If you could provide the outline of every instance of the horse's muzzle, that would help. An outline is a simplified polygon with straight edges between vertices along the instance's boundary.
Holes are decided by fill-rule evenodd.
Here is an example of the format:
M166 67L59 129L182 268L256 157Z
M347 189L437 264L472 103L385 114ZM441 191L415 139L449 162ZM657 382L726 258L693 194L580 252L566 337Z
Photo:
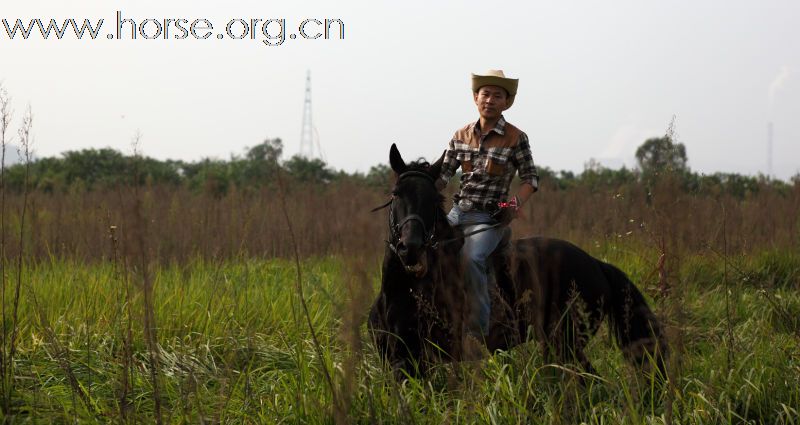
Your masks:
M427 272L428 265L426 248L420 244L407 244L400 240L397 245L397 254L407 273L415 275L415 277L420 278L424 276Z

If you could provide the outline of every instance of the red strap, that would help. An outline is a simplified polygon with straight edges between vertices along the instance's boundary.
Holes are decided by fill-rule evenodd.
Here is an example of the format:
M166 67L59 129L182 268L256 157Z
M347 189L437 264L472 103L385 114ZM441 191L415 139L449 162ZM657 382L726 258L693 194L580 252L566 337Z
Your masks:
M510 201L506 202L498 202L498 207L501 208L512 208L517 211L519 207L518 203L518 199L515 195Z

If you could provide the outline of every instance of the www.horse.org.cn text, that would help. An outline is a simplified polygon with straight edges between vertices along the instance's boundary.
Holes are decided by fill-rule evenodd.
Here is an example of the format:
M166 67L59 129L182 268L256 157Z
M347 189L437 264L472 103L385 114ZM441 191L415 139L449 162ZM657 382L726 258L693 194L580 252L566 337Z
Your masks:
M288 40L345 40L345 24L341 18L304 18L288 23L286 18L234 18L215 23L205 18L144 18L124 16L121 11L117 11L112 28L104 18L92 20L85 18L48 19L36 18L23 19L3 17L0 37L15 41L26 41L32 39L121 40L257 40L268 46L279 46Z

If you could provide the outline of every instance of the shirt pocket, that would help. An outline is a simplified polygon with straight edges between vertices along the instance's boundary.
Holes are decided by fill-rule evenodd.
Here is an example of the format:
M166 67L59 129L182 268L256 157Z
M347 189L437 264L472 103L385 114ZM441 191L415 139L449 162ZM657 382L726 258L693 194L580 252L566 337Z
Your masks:
M506 173L511 152L511 148L493 148L488 150L486 168L487 174L491 176L501 176Z
M461 165L462 173L468 173L473 171L473 167L472 158L473 156L471 152L466 151L457 152L456 160L457 159Z

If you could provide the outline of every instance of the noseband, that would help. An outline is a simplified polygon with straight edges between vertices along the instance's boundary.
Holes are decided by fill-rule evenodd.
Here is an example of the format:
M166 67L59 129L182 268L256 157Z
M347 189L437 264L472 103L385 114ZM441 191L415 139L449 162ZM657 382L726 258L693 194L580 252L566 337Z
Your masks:
M437 245L435 238L435 215L437 210L434 205L434 220L431 229L427 229L424 221L420 215L416 214L410 214L405 217L398 223L396 220L392 206L396 197L394 195L390 200L384 204L373 209L373 212L384 208L389 207L389 222L390 240L386 241L391 250L399 256L397 249L397 245L400 239L403 226L411 221L416 221L422 226L423 232L423 249L431 248L436 249ZM434 180L429 174L419 171L412 170L402 173L398 176L397 183L405 179L413 177L421 177L427 179L431 184L435 184Z

